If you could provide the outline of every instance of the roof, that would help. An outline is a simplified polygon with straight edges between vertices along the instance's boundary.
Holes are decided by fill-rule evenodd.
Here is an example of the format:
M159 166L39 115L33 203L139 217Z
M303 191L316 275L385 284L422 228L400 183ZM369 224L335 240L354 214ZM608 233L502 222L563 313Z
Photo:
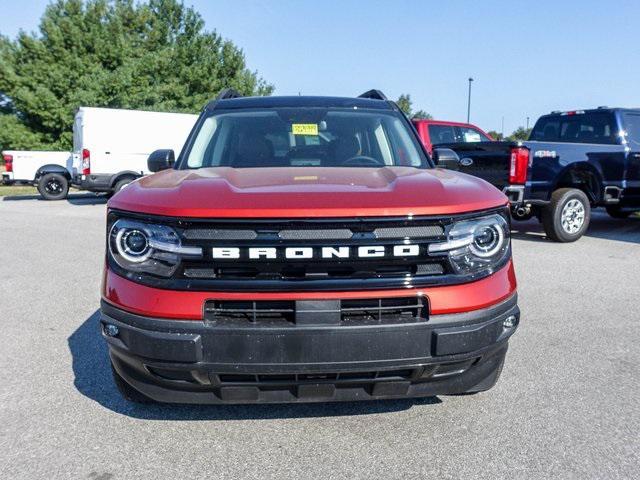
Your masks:
M310 96L258 96L254 97L243 97L215 100L211 101L206 107L208 110L219 109L269 108L288 107L322 107L345 108L360 108L386 110L391 110L394 108L391 102L376 99L362 98L338 97Z
M609 112L613 112L618 111L627 112L636 112L640 111L640 108L616 107L597 107L599 108L581 109L577 109L566 111L553 111L547 114L541 115L541 117L574 114L596 113Z
M480 128L473 124L464 122L450 121L430 119L414 119L416 118L410 120L415 123L424 123L434 125L458 126L469 126L475 128Z

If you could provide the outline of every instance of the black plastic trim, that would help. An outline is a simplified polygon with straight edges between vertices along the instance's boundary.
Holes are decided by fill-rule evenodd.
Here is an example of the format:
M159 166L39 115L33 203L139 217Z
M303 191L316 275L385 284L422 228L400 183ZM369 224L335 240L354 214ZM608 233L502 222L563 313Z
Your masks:
M63 166L56 164L47 164L39 167L36 173L34 180L36 182L43 176L50 173L54 173L62 175L69 180L71 180L71 176L68 170Z
M256 403L357 400L393 397L410 397L478 391L491 388L499 375L507 348L508 340L517 328L519 313L516 294L492 307L465 313L431 316L428 322L378 325L295 325L284 327L210 325L198 320L176 320L152 318L126 312L103 301L101 305L101 326L115 370L131 386L157 401L180 403ZM105 334L106 323L118 327L118 333L113 337ZM515 325L509 329L503 326L504 319L512 315L516 317Z

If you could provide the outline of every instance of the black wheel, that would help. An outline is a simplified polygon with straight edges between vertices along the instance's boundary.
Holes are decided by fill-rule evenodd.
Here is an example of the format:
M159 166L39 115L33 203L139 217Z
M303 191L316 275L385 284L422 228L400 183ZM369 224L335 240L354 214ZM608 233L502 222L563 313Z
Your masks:
M555 191L552 195L550 204L542 210L541 220L546 234L549 239L559 242L572 242L577 240L584 234L588 227L590 220L590 203L588 198L584 192L580 190L571 188L563 188Z
M42 197L46 200L61 200L66 198L69 190L69 183L67 179L64 175L56 173L49 173L42 176L38 182L37 188Z
M114 186L113 190L113 194L114 194L118 192L123 188L134 180L133 178L126 178L119 180Z
M620 219L625 219L629 217L633 212L631 211L627 211L623 210L618 206L607 206L606 209L607 213L613 218Z
M130 402L142 404L146 404L155 403L154 400L146 396L134 388L125 381L115 369L112 363L111 368L114 382L118 390L124 399Z

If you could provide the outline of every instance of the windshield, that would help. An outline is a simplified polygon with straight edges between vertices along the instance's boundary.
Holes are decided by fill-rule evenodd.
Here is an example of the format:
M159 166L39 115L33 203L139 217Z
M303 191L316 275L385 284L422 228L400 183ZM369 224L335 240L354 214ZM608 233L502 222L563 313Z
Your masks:
M266 109L249 109L240 111L220 110L201 120L199 128L182 163L181 168L225 167L242 168L271 167L340 167L429 166L428 161L409 128L407 121L394 111L315 108L270 108Z

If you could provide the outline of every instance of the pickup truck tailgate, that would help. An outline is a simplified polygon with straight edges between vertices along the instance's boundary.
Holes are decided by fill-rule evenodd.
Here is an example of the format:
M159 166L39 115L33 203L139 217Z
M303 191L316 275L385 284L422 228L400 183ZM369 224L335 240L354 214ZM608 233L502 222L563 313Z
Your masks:
M508 185L511 156L511 149L518 145L514 142L476 142L472 143L462 143L440 144L435 147L440 148L449 148L456 152L460 158L460 171L472 175L482 178L496 187L501 190Z

